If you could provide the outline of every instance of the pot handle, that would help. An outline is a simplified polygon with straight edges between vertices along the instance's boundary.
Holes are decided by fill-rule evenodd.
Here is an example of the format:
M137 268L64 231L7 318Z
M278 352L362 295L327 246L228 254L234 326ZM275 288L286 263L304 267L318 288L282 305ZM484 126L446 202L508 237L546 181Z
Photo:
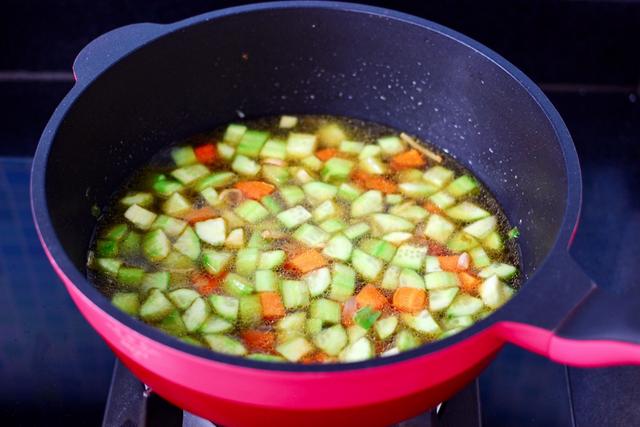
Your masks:
M93 40L82 49L76 57L73 64L73 71L76 82L89 82L99 74L116 62L134 50L151 40L156 38L165 33L167 29L167 25L148 23L138 23L117 28L102 35Z

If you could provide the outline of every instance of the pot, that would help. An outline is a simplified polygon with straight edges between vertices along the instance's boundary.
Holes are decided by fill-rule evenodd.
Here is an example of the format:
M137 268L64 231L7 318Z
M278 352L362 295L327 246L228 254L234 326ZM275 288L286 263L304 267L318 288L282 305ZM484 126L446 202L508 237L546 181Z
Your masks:
M33 163L31 189L33 216L46 254L82 314L133 373L162 397L193 413L227 426L290 425L386 425L417 415L449 397L480 373L507 341L560 362L580 366L599 366L640 362L638 300L635 295L610 295L596 287L569 256L568 249L578 221L581 197L580 167L572 140L558 113L536 85L502 57L473 40L432 22L384 9L355 4L326 2L276 2L250 5L212 12L169 25L139 24L119 28L96 39L83 49L73 65L76 83L54 113L42 135ZM241 116L256 117L283 113L344 115L385 124L433 142L470 168L498 198L511 222L520 228L524 281L522 288L502 309L455 336L394 356L350 364L304 365L267 363L232 357L189 346L117 310L86 278L86 254L95 222L91 208L105 206L114 190L153 154L166 145Z

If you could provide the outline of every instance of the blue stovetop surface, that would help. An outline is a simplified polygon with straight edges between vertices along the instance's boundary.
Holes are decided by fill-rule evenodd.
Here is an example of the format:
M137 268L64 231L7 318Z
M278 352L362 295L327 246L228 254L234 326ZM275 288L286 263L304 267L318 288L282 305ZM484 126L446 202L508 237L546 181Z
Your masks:
M80 316L45 259L33 228L29 207L28 187L30 158L0 157L0 417L4 424L33 425L96 425L101 420L114 360L112 354ZM578 261L601 286L618 290L631 286L639 286L640 268L640 199L637 195L640 182L640 105L626 95L572 95L551 96L572 132L582 162L584 185L584 201L581 224L572 252ZM619 426L640 425L640 368L628 367L588 370L567 368L508 345L479 380L481 410L483 426Z

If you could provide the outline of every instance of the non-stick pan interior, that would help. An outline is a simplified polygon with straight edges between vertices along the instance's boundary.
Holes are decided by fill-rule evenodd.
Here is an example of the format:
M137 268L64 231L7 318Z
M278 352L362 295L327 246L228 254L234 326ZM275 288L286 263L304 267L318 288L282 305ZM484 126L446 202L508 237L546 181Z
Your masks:
M472 48L436 30L395 19L355 11L295 8L249 12L210 20L178 30L147 45L122 60L89 85L68 112L56 135L47 166L47 199L53 224L64 249L80 271L84 270L87 246L96 220L90 212L93 204L103 207L114 190L158 149L192 134L245 115L249 117L286 113L316 113L344 115L376 121L419 136L450 152L487 184L520 230L525 273L530 273L551 248L564 215L568 181L558 139L545 113L521 85L502 68Z

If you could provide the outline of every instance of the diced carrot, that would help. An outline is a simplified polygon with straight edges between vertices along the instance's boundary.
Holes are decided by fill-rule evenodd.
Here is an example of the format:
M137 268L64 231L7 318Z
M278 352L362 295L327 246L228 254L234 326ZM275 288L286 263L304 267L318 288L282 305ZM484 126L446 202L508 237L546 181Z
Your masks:
M407 168L416 168L424 166L426 162L422 155L415 149L412 149L405 152L395 155L391 160L391 166L397 170Z
M393 303L394 307L401 311L414 313L421 310L427 305L427 297L426 292L422 289L406 287L400 287L394 292L393 299Z
M201 273L194 273L191 278L193 285L200 294L207 296L213 293L220 285L226 276L228 272L223 272L215 276L212 276L207 274Z
M459 268L458 264L460 256L458 255L449 255L447 256L438 256L438 260L441 268L446 271L460 271L465 269Z
M428 254L435 256L440 256L447 255L449 252L448 248L445 246L436 242L430 241L428 241Z
M260 292L259 296L262 308L262 314L265 319L271 320L280 318L285 316L285 308L282 301L281 296L276 292Z
M458 276L460 280L462 290L467 293L474 295L476 295L481 281L479 278L473 275L466 272L458 272Z
M326 354L325 352L317 352L309 353L300 359L300 363L307 364L322 363L333 362L337 361L337 359Z
M378 190L384 193L393 193L397 192L397 185L392 181L379 176L369 174L365 172L360 170L355 170L351 176L351 179L359 185L367 189L374 190Z
M386 297L374 286L370 284L365 285L356 296L356 301L359 308L363 307L368 306L374 310L379 311L383 309L387 302Z
M354 170L351 175L351 180L358 184L362 186L366 186L366 182L371 176L371 175L359 169Z
M177 216L182 219L187 221L192 224L214 218L218 216L217 211L213 208L209 206L207 206L197 209L192 209L178 215Z
M427 202L424 204L424 208L431 213L438 214L442 214L443 212L435 203L431 202Z
M241 334L242 339L251 350L256 351L268 353L273 353L275 344L275 334L272 332L256 330L243 330Z
M353 320L356 310L357 312L358 306L355 297L350 297L342 306L342 324L346 327L350 326L354 324L354 320Z
M194 151L197 159L200 163L209 164L215 163L217 159L217 150L216 146L212 143L207 143L198 146L194 148Z
M324 162L330 159L336 155L338 151L334 148L326 148L316 152L315 155L317 157Z
M328 263L321 253L313 249L308 249L301 253L296 255L288 260L284 267L288 269L300 274L304 274L310 271L315 270L324 266Z
M243 181L235 184L235 188L239 189L245 196L252 199L257 200L261 199L261 198L270 194L275 190L274 186L268 183L260 181Z

